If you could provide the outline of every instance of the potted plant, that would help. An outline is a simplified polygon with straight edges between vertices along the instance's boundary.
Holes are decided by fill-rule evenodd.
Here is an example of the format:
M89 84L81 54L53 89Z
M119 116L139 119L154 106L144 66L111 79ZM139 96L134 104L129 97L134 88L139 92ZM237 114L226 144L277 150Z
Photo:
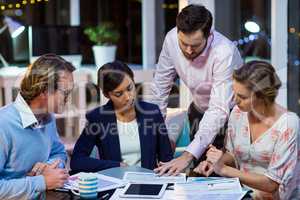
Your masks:
M96 67L100 67L107 62L111 62L115 60L116 51L117 47L116 44L119 39L120 35L118 31L114 27L112 23L105 22L97 26L84 29L84 33L88 36L89 40L96 44L92 47L94 55Z

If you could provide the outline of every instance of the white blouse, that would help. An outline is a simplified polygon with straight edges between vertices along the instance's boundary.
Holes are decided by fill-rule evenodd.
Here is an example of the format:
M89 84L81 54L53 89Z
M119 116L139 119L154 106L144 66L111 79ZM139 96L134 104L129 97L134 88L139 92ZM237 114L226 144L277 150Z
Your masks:
M226 147L229 152L233 154L239 168L242 172L251 172L265 175L266 176L279 184L279 191L275 194L269 194L257 191L262 196L272 196L272 199L298 199L299 191L297 187L299 183L297 171L299 171L299 143L300 145L299 136L299 118L295 113L289 112L285 113L274 123L272 127L267 130L259 137L251 143L251 138L249 128L248 116L246 112L243 112L236 106L233 110L230 117L228 125L228 130L226 143Z
M141 166L141 152L139 134L138 125L136 120L134 120L130 122L122 122L118 120L117 121L117 125L119 136L120 146L122 161L130 166L134 165Z

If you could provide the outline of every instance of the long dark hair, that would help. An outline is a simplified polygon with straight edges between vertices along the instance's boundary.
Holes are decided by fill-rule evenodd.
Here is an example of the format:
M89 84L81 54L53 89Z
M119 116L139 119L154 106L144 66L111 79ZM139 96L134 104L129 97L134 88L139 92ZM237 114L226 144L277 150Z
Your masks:
M128 66L128 65L120 61L116 61L108 63L107 63L102 66L98 71L98 88L102 90L102 92L106 95L110 92L112 91L119 86L122 82L125 76L126 75L132 79L133 82L134 80L134 76L133 72Z

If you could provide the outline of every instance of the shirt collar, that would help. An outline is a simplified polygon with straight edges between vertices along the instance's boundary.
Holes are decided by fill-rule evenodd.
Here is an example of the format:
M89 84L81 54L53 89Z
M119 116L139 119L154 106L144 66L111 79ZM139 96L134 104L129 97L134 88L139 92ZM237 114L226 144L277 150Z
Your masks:
M23 128L26 128L30 126L36 127L39 126L39 123L37 119L33 113L31 109L24 99L20 93L17 96L15 102L14 100L14 104L16 108L20 115Z

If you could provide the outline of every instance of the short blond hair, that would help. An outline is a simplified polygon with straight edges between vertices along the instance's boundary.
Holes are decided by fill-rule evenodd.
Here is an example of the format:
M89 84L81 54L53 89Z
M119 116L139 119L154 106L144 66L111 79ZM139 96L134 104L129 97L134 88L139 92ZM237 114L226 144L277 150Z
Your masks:
M57 88L57 83L59 80L59 72L64 71L73 72L76 68L69 62L68 62L61 57L57 55L53 54L46 54L39 57L33 64L29 66L23 79L21 83L20 92L25 101L29 102L47 90L51 91L55 91Z
M275 69L270 63L263 61L250 61L252 62L245 63L242 67L238 69L233 72L233 79L243 84L250 90L254 92L257 97L263 100L266 105L269 105L275 102L275 99L278 93L278 91L281 86L281 82L277 74L276 73Z

